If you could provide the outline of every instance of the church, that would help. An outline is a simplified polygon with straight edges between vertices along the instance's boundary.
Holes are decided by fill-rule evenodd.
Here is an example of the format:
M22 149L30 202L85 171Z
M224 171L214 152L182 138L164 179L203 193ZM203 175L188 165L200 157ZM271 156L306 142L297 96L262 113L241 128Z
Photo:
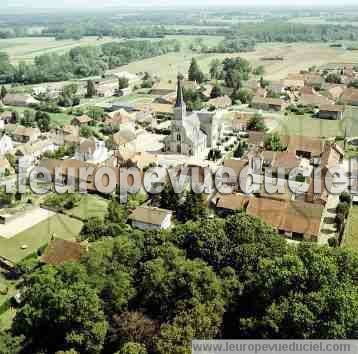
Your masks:
M220 138L222 129L221 120L222 112L187 112L184 100L181 80L178 76L177 91L177 96L174 111L174 118L171 127L171 133L165 140L165 150L172 153L185 155L199 158L205 156L210 149L216 147L216 144Z

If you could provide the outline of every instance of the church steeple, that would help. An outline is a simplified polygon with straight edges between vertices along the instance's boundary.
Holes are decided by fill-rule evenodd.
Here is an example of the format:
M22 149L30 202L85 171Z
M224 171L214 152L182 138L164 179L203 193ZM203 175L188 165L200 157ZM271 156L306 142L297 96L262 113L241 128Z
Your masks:
M186 105L184 101L182 86L182 82L183 76L179 74L177 78L177 96L174 111L175 119L180 120L182 120L186 115Z
M181 85L182 77L183 76L179 75L177 77L177 97L175 107L180 107L184 104L183 93L182 87Z

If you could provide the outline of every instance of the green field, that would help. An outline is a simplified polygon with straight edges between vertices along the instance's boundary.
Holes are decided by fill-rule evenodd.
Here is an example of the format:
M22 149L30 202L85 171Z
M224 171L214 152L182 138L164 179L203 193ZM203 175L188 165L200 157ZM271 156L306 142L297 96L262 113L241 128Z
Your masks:
M80 40L66 40L56 41L55 38L49 37L27 37L25 38L0 39L0 51L4 51L8 53L12 62L15 63L21 61L30 62L37 56L44 54L56 52L60 54L64 53L72 48L77 46L96 45L116 40L110 36L97 41L97 37L85 37Z
M358 250L358 206L353 206L351 209L349 219L348 221L346 233L344 245L350 248L354 248L354 249Z
M97 196L91 195L84 195L81 200L79 204L74 208L70 210L66 211L66 214L70 216L74 216L83 220L93 217L98 217L102 218L106 215L107 211L108 200L102 198Z
M82 222L65 215L57 214L56 215L28 229L9 239L1 238L0 236L0 256L5 258L15 263L16 263L35 252L49 241L53 235L56 237L66 239L74 239L79 233L82 226ZM29 247L25 250L21 249L21 245L26 245Z
M347 136L358 136L358 109L354 108L348 108L345 115L344 119L341 121L313 118L307 115L301 116L293 114L286 116L281 115L278 119L279 125L274 131L282 135L298 135L316 137L334 137L339 136L343 137L345 133L345 128L347 128Z

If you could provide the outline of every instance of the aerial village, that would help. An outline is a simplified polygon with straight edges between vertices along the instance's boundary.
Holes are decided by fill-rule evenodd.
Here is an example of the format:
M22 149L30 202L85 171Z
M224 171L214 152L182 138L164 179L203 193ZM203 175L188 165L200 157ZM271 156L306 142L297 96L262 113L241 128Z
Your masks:
M325 188L318 194L313 191L313 167L321 167L323 179L328 169L339 165L350 171L350 177L353 182L358 173L345 156L346 146L354 146L358 141L348 137L345 131L337 132L337 136L311 137L285 131L285 118L289 115L309 114L314 121L342 120L350 106L358 106L358 89L350 87L350 83L358 79L357 68L347 64L333 64L288 74L286 78L278 81L267 81L260 75L251 75L240 81L246 96L233 101L233 88L215 78L202 80L194 59L187 75L178 74L177 81L142 73L116 72L102 77L74 82L52 83L31 86L31 93L8 93L4 87L2 91L0 126L2 133L0 144L2 186L16 180L17 164L20 158L28 175L34 167L46 167L54 175L55 168L62 168L64 180L68 178L73 168L91 166L97 169L103 166L113 168L118 176L120 167L136 167L142 172L154 166L174 168L180 171L185 167L208 168L213 175L222 166L231 168L238 174L249 165L259 179L269 170L274 172L283 167L288 173L271 180L273 185L279 185L285 193L269 194L259 183L249 195L243 192L238 180L230 181L234 193L223 195L216 193L204 196L209 218L216 214L223 216L240 211L263 220L290 242L308 241L320 244L334 244L342 241L346 216L336 217L340 212L339 204L347 196L330 195ZM50 195L36 196L29 192L24 196L3 198L1 213L0 236L9 239L42 222L59 212L82 222L88 217L65 212L78 205L75 197L66 201L57 199ZM10 267L50 241L42 261L58 263L81 255L83 244L71 239L63 239L60 224L49 234L51 240L32 241L21 237L8 257L1 255L1 262ZM128 222L132 227L145 230L170 228L176 221L181 208L167 208L142 190L141 197L129 207ZM48 114L33 113L35 109L57 98L72 100L91 99L91 106L78 105L66 112L66 123L61 120L55 128L48 124ZM288 188L289 172L297 168L301 173L294 182L297 193ZM87 183L91 199L99 195L90 176ZM142 98L135 102L125 99L136 93ZM240 57L231 63L240 66ZM90 209L94 200L90 199L86 208ZM201 104L198 110L195 105L199 99ZM72 228L64 222L63 229ZM65 114L54 109L57 115ZM99 206L105 209L106 203Z

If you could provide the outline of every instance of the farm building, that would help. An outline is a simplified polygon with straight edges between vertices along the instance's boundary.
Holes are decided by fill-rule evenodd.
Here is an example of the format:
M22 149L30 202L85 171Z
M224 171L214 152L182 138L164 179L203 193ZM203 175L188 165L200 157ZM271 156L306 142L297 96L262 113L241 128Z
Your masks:
M152 230L167 229L171 227L172 211L164 209L157 208L144 206L140 206L133 211L129 218L133 226L143 230Z
M325 119L342 120L344 115L345 110L345 106L341 105L321 105L318 113L318 117L321 118Z

